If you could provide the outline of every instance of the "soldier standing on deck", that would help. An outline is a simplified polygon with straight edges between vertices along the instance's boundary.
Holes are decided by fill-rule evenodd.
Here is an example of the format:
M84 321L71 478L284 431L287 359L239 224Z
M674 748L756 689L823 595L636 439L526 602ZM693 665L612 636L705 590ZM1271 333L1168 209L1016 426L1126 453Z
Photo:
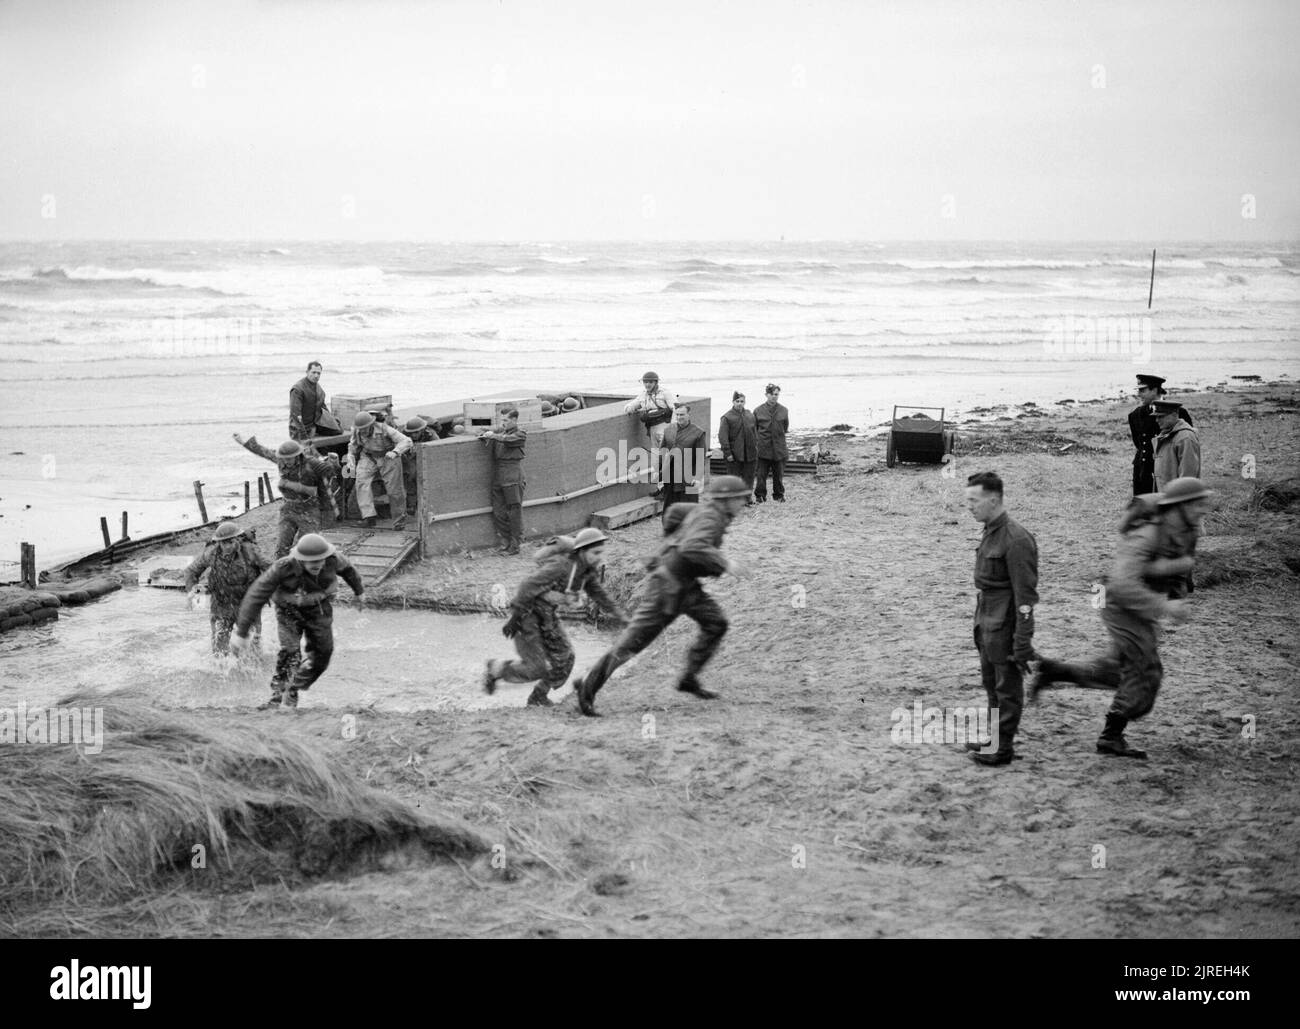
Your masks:
M490 444L493 463L493 475L491 499L495 530L501 542L499 551L507 555L519 554L523 536L522 511L523 494L526 484L522 469L527 433L518 426L518 409L511 408L502 412L502 425L500 431L486 431L479 438Z
M1008 516L1003 506L1003 481L992 471L969 476L966 491L966 503L974 518L985 525L976 556L974 582L979 591L973 631L989 708L998 711L997 752L984 754L979 743L965 744L978 764L994 766L1009 764L1015 757L1013 744L1023 708L1023 679L1034 656L1032 641L1034 632L1033 609L1037 602L1037 551L1035 537Z
M404 425L403 432L412 443L412 447L402 455L404 485L406 496L406 508L408 515L415 513L417 505L416 463L417 455L413 445L438 440L438 434L428 427L428 423L422 417L416 416L409 419Z
M514 641L520 659L511 661L488 660L484 681L485 692L493 694L498 681L517 683L538 681L527 701L527 706L552 706L548 693L565 685L576 657L558 615L558 607L585 592L624 626L628 617L605 591L602 584L604 545L608 537L596 528L584 528L573 538L560 537L536 553L539 569L521 583L512 602L512 614L501 631Z
M275 555L277 559L284 557L299 537L320 531L324 512L329 510L336 519L339 514L332 487L334 467L327 462L306 453L301 443L294 440L285 441L274 451L258 443L255 436L246 441L237 434L232 434L235 441L253 453L277 464L280 475L277 485L282 495L278 537Z
M377 521L372 482L377 475L381 478L387 492L390 514L394 519L393 530L399 530L405 525L406 499L403 477L402 456L413 447L408 438L369 411L363 411L356 414L344 474L355 474L355 493L359 509L367 528L373 528Z
M314 361L309 363L304 378L298 381L290 390L290 412L289 435L291 439L300 440L310 439L315 433L318 419L325 411L326 395L319 385L323 367L320 362Z
M1162 384L1167 380L1156 375L1137 375L1139 405L1128 414L1128 422L1135 451L1133 462L1133 496L1155 492L1154 476L1154 440L1161 433L1157 420L1150 406L1166 394ZM1190 414L1179 406L1178 415L1189 427L1193 424Z
M689 654L686 667L676 688L704 700L718 696L702 687L696 676L718 647L729 625L719 605L699 584L699 576L716 577L729 571L736 575L738 567L720 552L726 529L745 504L750 491L742 479L732 476L720 476L709 483L704 504L673 504L665 522L665 542L643 584L643 596L628 625L611 650L605 653L589 673L574 683L581 713L595 717L594 697L615 670L643 650L682 614L697 622L701 631Z
M297 706L299 692L306 690L326 671L333 653L332 602L340 576L351 587L359 602L364 604L364 588L357 570L327 541L316 533L302 537L290 555L276 561L249 589L242 602L230 646L237 655L246 644L250 626L260 620L261 610L269 599L275 602L279 644L275 671L271 683L272 698L260 709ZM300 659L302 640L306 641L306 659Z
M236 621L240 605L249 587L269 566L253 543L242 537L242 531L234 522L226 521L220 525L200 556L186 568L185 577L187 600L192 600L197 591L198 581L208 571L209 607L213 653L220 655L228 652L229 638ZM253 627L254 637L260 637L260 616Z
M1128 722L1142 717L1150 711L1162 682L1163 670L1158 651L1160 616L1166 615L1179 622L1187 618L1186 583L1194 563L1193 551L1200 522L1212 507L1213 494L1197 478L1176 478L1161 495L1135 498L1120 525L1121 539L1105 587L1101 615L1111 639L1108 653L1087 663L1071 664L1044 659L1030 688L1031 700L1052 683L1071 683L1088 688L1115 690L1115 696L1096 746L1099 753L1142 759L1147 753L1129 746L1123 734Z

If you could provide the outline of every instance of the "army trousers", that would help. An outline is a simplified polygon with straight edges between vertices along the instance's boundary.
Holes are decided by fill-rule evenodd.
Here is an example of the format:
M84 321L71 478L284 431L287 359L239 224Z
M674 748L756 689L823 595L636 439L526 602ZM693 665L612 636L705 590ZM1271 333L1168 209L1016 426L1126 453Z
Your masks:
M229 639L237 620L240 606L239 601L233 604L223 605L212 599L209 609L212 653L218 655L223 655L229 653ZM249 637L253 644L253 653L257 652L261 631L261 614L250 628Z
M728 628L728 622L720 606L694 579L679 581L660 571L648 577L642 599L612 649L605 653L584 679L593 696L615 671L648 646L680 616L685 615L699 624L700 632L689 652L683 677L696 675L716 652Z
M974 639L979 656L982 684L985 689L988 707L998 712L998 752L1006 753L1012 752L1014 739L1022 715L1024 703L1023 676L1020 669L1008 656L1013 649L1014 622L1003 634L990 634L991 638L986 638L984 628L977 624L974 628Z
M297 541L304 535L321 532L321 519L318 507L291 504L287 500L282 501L275 558L278 559L287 555Z
M289 703L295 703L299 691L308 689L328 669L333 651L332 618L332 604L328 599L301 607L287 604L275 604L279 644L275 670L271 680L272 702L277 702L282 695L287 693ZM304 639L306 655L302 656Z
M364 451L356 461L355 482L355 494L361 515L366 518L377 517L373 491L373 481L377 474L381 479L386 490L391 517L396 518L406 513L406 493L403 478L403 465L400 457L388 458L383 454L372 454Z
M1158 652L1159 623L1122 608L1111 605L1102 609L1102 618L1110 637L1110 646L1107 652L1083 663L1057 665L1053 670L1052 680L1070 682L1087 688L1112 689L1117 691L1109 712L1128 721L1140 718L1151 711L1162 682L1163 668Z
M496 533L503 543L516 546L522 542L523 536L522 508L523 494L523 484L519 482L493 484L491 495L492 514Z
M518 659L506 662L496 677L502 681L517 683L540 681L539 688L546 691L553 691L564 685L573 669L575 654L553 605L539 601L520 617L520 630L514 638Z

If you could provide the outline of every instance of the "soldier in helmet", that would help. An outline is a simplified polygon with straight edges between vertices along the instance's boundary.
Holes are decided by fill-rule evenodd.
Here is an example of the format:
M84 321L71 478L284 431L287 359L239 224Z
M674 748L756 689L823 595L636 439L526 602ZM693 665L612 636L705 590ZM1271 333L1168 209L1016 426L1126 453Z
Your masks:
M255 436L245 441L237 432L233 437L237 443L259 456L276 463L280 474L277 485L282 495L278 537L275 555L277 559L284 557L300 536L321 531L323 514L328 510L336 519L339 513L332 486L334 471L331 464L305 451L302 443L295 440L284 441L275 451L258 443Z
M403 471L403 479L406 497L406 510L408 515L415 513L417 505L416 458L415 444L433 441L439 438L436 432L430 428L425 419L419 416L414 416L406 421L402 431L412 443L412 447L402 455Z
M243 536L242 530L232 521L225 521L220 525L200 556L186 568L185 579L187 599L192 601L202 575L207 571L210 599L209 607L213 654L227 654L230 635L236 620L240 604L247 590L269 566L254 544ZM261 620L259 615L253 626L254 636L260 636Z
M359 603L364 603L364 587L357 570L320 535L310 534L303 536L289 555L278 560L255 581L243 599L229 646L237 654L245 647L250 627L260 619L260 612L269 599L275 603L279 643L276 667L271 682L272 697L261 709L297 706L299 692L306 690L327 670L333 652L332 601L341 577L352 589ZM306 659L300 661L301 641L306 640Z
M1088 688L1115 690L1115 696L1096 746L1098 753L1143 759L1146 752L1130 746L1123 735L1128 723L1149 713L1162 682L1163 670L1158 651L1160 618L1167 615L1177 623L1187 618L1184 580L1194 566L1192 552L1200 522L1212 507L1214 494L1195 477L1175 478L1161 495L1135 497L1120 525L1121 536L1099 611L1110 637L1109 652L1086 663L1073 665L1044 658L1030 687L1030 700L1054 683L1070 683Z
M728 571L738 574L738 566L720 553L723 538L730 523L746 505L750 490L741 477L722 475L709 483L703 504L673 504L665 521L665 541L658 554L651 561L641 600L629 624L610 651L606 652L589 672L574 683L581 713L595 717L594 697L615 670L643 650L682 614L699 624L701 632L690 652L685 670L676 687L701 699L714 699L716 694L703 688L696 676L718 647L729 625L718 603L700 586L699 577L717 577Z
M393 529L400 530L405 524L406 495L403 481L402 456L413 447L410 439L369 411L361 411L355 417L344 475L355 475L355 493L360 511L367 527L374 527L377 521L372 482L377 475L381 478L388 496L390 512L394 518Z
M518 683L540 680L528 698L527 706L552 706L548 694L564 685L572 669L576 655L562 627L557 608L580 599L583 591L623 626L628 619L618 604L609 597L602 584L606 535L596 528L584 528L574 538L560 537L550 541L534 555L540 568L521 583L512 602L512 613L502 633L513 640L520 659L508 661L488 660L484 682L486 693L494 693L498 681Z

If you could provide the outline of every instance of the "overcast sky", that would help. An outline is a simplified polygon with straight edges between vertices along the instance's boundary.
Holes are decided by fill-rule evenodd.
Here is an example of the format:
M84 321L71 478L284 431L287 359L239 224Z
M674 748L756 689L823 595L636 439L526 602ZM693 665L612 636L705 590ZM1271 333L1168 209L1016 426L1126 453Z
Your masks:
M968 239L1279 240L1300 238L1300 2L964 2L941 0L826 2L614 2L327 0L156 2L0 0L0 237L10 239L145 238L542 239Z

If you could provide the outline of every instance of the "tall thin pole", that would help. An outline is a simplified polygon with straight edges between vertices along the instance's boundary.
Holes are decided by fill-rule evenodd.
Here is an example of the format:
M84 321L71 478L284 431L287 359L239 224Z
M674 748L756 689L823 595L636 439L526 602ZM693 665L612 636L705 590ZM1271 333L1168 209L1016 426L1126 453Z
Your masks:
M1156 255L1156 250L1153 248L1152 258L1151 279L1148 303L1148 307L1150 310L1152 304L1154 285L1154 278Z

